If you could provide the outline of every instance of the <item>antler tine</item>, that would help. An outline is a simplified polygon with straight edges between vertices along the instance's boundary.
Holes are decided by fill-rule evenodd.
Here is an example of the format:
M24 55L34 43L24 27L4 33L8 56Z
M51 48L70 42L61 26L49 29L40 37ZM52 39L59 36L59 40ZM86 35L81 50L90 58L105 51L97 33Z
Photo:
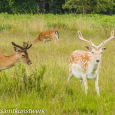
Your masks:
M28 47L28 43L25 48L23 49L27 49Z
M81 32L79 30L78 33L77 38L80 39L80 40L85 42L91 45L93 45L90 39L90 41L89 41L83 38Z
M28 42L23 42L23 47L24 49L28 47Z
M29 44L29 41L28 42L23 42L23 46L25 50L29 49L32 46L32 44L30 46L27 45ZM25 45L26 45L26 46ZM24 46L25 46L25 47Z
M30 46L25 49L28 49L33 45L31 44Z
M114 33L114 31L111 31L111 37L104 41L103 44L104 45L109 42L115 38Z
M17 46L15 47L19 47L19 48L24 50L24 48L18 45L13 42L12 41L12 45Z

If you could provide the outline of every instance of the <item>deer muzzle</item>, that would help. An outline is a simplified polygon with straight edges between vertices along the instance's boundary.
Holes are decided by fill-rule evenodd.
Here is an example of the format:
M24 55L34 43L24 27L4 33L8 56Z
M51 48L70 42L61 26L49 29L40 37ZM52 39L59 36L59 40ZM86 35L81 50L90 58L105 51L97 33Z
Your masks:
M99 63L100 61L100 59L96 59L96 62Z
M33 63L29 60L27 63L29 65Z

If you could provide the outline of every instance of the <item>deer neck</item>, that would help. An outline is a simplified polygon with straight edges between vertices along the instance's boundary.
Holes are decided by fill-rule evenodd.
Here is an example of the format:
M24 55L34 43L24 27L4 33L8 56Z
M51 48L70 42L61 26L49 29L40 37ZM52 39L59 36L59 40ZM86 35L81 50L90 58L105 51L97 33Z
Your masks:
M7 56L3 56L5 57L1 58L0 63L0 70L8 69L9 68L15 65L19 60L19 58L16 54L15 52L14 54Z
M19 58L17 54L15 53L9 56L8 57L9 65L13 66L14 65L19 61Z
M99 63L96 63L94 58L92 56L92 63L90 67L91 73L93 74L97 71L98 71L100 61Z

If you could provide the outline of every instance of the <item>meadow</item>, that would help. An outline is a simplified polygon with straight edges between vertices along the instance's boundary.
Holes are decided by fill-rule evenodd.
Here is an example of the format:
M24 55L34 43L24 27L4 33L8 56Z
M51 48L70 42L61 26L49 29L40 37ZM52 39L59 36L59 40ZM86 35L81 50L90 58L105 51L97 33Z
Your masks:
M0 15L0 53L7 55L13 54L14 52L11 42L15 42L17 44L22 45L24 41L31 41L35 39L39 34L42 31L50 29L57 29L59 32L59 47L56 46L52 41L43 46L41 42L34 45L28 50L29 57L32 62L32 65L27 65L21 62L17 65L7 70L3 70L0 74L0 110L11 109L25 110L32 109L40 109L44 111L38 114L51 115L115 115L115 39L104 46L108 49L102 54L101 68L99 74L99 79L100 97L98 97L95 88L94 80L88 80L88 93L86 97L85 92L82 91L80 83L78 79L74 77L72 79L68 85L66 82L68 78L69 70L69 57L72 52L76 50L85 50L84 45L89 45L77 39L76 36L78 34L78 30L80 30L84 38L88 40L92 40L95 45L99 45L104 40L108 39L112 30L115 30L115 15L111 16L94 14L83 15L79 14L71 14L57 15L49 14L41 15L43 14L35 15L28 14L22 15L11 15L4 13ZM19 114L29 114L25 112ZM0 113L4 114L1 110Z

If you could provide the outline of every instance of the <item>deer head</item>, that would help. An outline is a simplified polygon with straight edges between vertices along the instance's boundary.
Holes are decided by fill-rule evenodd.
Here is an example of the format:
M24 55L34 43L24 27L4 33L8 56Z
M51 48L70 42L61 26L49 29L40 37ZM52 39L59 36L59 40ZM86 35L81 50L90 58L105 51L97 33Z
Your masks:
M80 39L80 40L85 42L91 45L91 47L87 46L84 47L92 53L92 57L94 61L95 59L95 63L99 63L101 60L101 56L103 52L104 51L108 48L102 46L104 45L110 41L115 38L114 33L114 31L111 31L111 37L108 39L102 42L99 46L95 46L91 41L92 40L89 41L83 38L81 33L79 30L78 33L77 38Z
M15 53L16 51L16 55L18 59L18 60L23 61L21 62L25 63L29 65L32 64L32 63L29 58L28 56L27 49L29 49L32 45L32 43L29 47L28 44L29 43L23 42L23 47L22 47L18 45L13 42L12 41L12 45L15 46L14 49Z

